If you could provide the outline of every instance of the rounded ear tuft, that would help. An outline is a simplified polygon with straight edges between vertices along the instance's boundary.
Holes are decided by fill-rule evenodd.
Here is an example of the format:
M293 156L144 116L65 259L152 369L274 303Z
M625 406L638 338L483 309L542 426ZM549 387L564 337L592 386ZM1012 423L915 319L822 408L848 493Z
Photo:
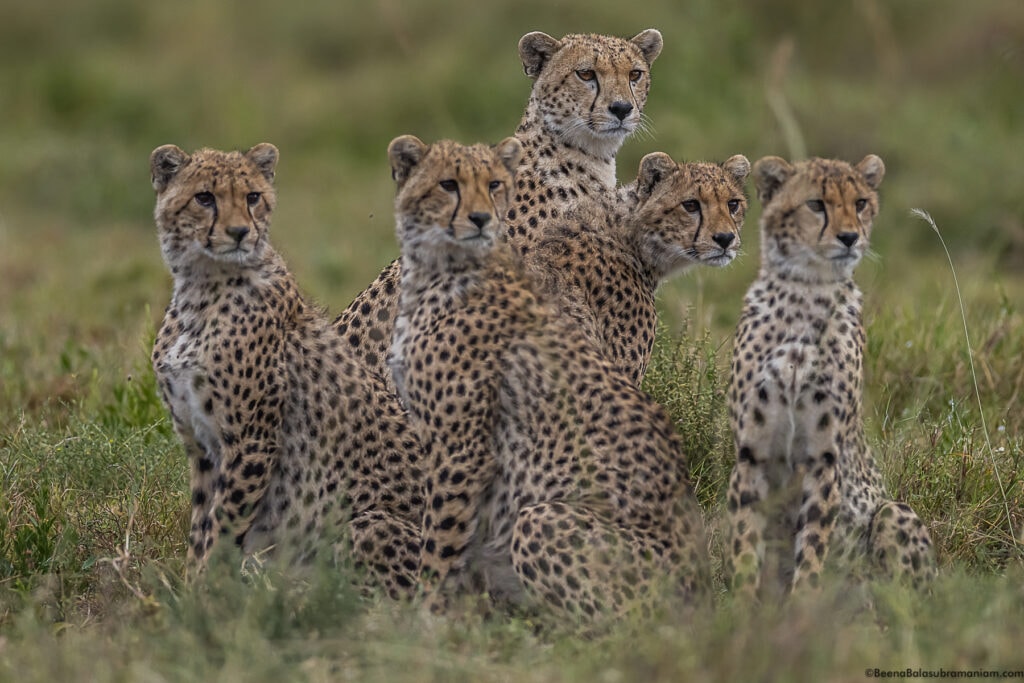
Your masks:
M163 191L174 177L190 160L189 155L180 148L174 145L169 144L155 148L150 156L151 180L154 189L158 192Z
M774 156L769 156L758 160L753 167L752 172L759 201L764 205L770 201L780 187L792 176L794 169L789 163L780 157Z
M521 142L516 137L508 137L503 140L493 147L493 149L506 168L511 174L515 174L522 156L523 150Z
M651 28L643 31L634 36L630 41L639 48L645 59L648 65L652 64L662 51L663 45L663 38L661 33L656 29Z
M248 159L253 162L268 181L273 182L275 177L276 168L279 158L279 151L273 144L264 142L256 145L249 149L245 154Z
M392 177L400 187L407 181L414 167L424 158L429 146L414 135L403 135L392 140L388 147L388 156L392 171Z
M560 49L561 42L542 32L537 31L523 35L518 44L519 53L524 69L524 74L535 80L540 74L552 55Z
M751 165L748 159L743 155L738 154L730 157L722 164L722 168L734 178L738 184L743 185L751 171Z
M642 196L649 196L655 187L666 178L670 176L678 170L678 165L669 155L663 152L654 152L646 155L641 160L637 178L637 191Z
M885 173L885 166L882 160L879 156L873 154L869 154L856 165L856 169L864 176L866 182L872 190L877 190L883 180Z

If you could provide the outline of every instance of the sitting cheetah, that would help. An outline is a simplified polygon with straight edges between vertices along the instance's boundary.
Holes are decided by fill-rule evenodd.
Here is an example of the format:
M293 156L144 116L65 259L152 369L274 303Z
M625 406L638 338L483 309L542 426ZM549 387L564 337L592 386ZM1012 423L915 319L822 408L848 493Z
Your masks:
M708 563L702 516L695 499L678 436L663 409L614 368L580 331L536 298L501 230L522 145L513 137L494 146L464 147L446 140L429 146L409 135L392 141L389 154L398 186L395 221L403 252L400 309L389 363L433 467L426 476L420 579L432 608L443 609L449 594L480 574L491 597L516 604L547 606L562 616L588 621L609 613L651 609L657 583L665 580L690 599L708 585Z
M877 190L885 171L881 158L870 154L855 166L836 160L811 159L791 165L778 157L761 158L752 168L758 196L764 207L761 219L762 261L759 276L748 291L736 335L728 402L738 456L729 484L728 507L731 518L733 587L748 594L817 585L829 552L838 563L850 557L867 555L886 573L909 577L916 583L935 573L934 554L928 529L907 505L890 500L864 438L862 414L862 360L865 337L861 319L862 296L851 274L868 247L873 218L878 212Z
M204 566L215 539L228 532L247 554L275 544L289 546L300 557L311 555L320 537L352 543L356 561L365 565L392 595L408 591L414 586L422 502L419 446L394 395L351 358L347 347L322 313L304 300L284 262L268 241L268 230L276 199L272 183L278 158L277 148L264 142L243 154L204 149L190 155L173 145L158 147L151 155L152 181L157 194L155 215L163 257L173 277L173 294L151 356L162 395L187 452L191 471L192 514L188 556L193 570ZM343 534L330 524L347 524L351 533Z
M550 219L560 218L585 198L604 203L615 201L615 155L627 136L641 127L641 116L650 86L649 69L663 47L662 35L650 28L627 40L609 36L569 34L559 41L541 32L526 33L519 42L519 52L526 74L534 80L529 101L516 134L525 150L518 169L514 199L508 210L507 223L510 241L528 262L541 224ZM400 260L393 261L341 314L334 324L359 360L393 386L385 362L397 313L400 278Z
M747 205L744 184L751 166L745 156L735 155L721 165L708 163L676 163L667 154L656 152L642 158L636 182L621 189L622 202L611 211L593 203L582 205L565 221L553 221L544 226L525 269L541 295L558 305L561 312L570 317L610 359L616 368L639 386L652 354L657 322L655 291L670 276L695 265L724 266L735 258Z

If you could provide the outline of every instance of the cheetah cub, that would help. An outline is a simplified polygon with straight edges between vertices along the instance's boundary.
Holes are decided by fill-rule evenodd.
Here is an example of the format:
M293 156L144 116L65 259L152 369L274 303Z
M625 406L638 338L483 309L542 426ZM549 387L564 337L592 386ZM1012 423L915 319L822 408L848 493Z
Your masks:
M187 453L191 472L192 513L188 556L191 573L205 565L215 540L228 533L246 554L286 546L300 558L311 556L322 539L342 550L350 542L355 559L394 596L414 587L422 506L419 446L394 395L351 359L344 344L321 311L306 303L285 263L267 239L276 199L273 183L279 151L265 142L244 153L204 149L190 155L174 145L159 146L151 155L152 181L157 194L155 216L163 257L173 277L173 293L151 356L163 399Z
M612 366L577 327L536 298L504 235L503 217L522 145L512 137L493 147L465 147L445 140L429 146L409 135L392 141L389 154L397 182L396 223L402 250L401 297L389 365L431 463L425 486L426 508L422 528L421 581L432 609L443 610L452 591L481 589L500 602L547 608L572 621L594 621L607 614L651 610L663 582L691 598L707 585L709 570L702 516L695 499L679 439L665 411Z
M865 440L862 413L862 361L865 336L861 318L862 297L852 273L868 247L872 222L878 211L878 189L885 171L881 158L870 154L854 167L844 161L813 159L790 164L778 157L763 158L753 166L754 183L763 208L761 220L762 260L759 275L748 291L736 333L728 401L738 458L729 483L728 508L731 520L733 588L747 594L781 594L788 589L817 588L826 560L840 565L866 555L878 570L919 583L935 574L935 559L929 531L909 506L890 500Z
M655 295L659 286L670 277L698 265L720 267L731 263L738 253L747 200L743 186L751 168L747 158L737 154L721 164L700 162L678 163L666 154L657 151L642 158L636 181L620 189L621 200L613 209L594 202L583 205L565 219L547 223L525 268L541 294L557 305L563 314L571 317L612 362L616 368L639 386L651 357L658 319Z

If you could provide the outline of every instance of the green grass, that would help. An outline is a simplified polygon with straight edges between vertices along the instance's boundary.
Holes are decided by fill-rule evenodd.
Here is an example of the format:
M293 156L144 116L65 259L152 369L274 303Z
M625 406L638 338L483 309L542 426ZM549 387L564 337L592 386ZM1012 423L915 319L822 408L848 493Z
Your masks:
M0 680L567 680L863 680L865 669L1024 670L1024 492L1024 410L1024 194L1022 99L1024 8L1015 0L909 0L810 5L796 0L651 0L641 6L607 2L419 3L310 1L293 7L267 0L164 3L54 1L6 5L0 13L0 471ZM493 141L512 133L529 92L514 47L525 31L634 33L652 25L665 34L647 110L654 132L627 143L620 158L620 180L630 180L643 153L659 149L688 160L807 152L856 160L872 151L888 166L872 258L857 273L866 297L867 431L891 492L912 504L929 524L939 550L942 575L928 596L880 583L752 612L726 594L719 574L714 610L619 625L596 639L583 639L519 618L428 620L415 609L351 595L342 571L303 576L240 575L231 556L198 588L181 585L188 509L186 463L155 390L147 355L171 285L156 246L147 157L161 143L243 149L266 139L282 149L274 239L309 294L337 312L396 254L385 146L397 134ZM646 386L670 411L685 441L711 535L713 565L721 567L721 504L733 456L724 405L732 329L758 260L755 201L739 261L725 270L699 271L668 284L660 295L664 325ZM955 261L973 347L973 375L952 275L935 232L908 211L921 206L934 216Z

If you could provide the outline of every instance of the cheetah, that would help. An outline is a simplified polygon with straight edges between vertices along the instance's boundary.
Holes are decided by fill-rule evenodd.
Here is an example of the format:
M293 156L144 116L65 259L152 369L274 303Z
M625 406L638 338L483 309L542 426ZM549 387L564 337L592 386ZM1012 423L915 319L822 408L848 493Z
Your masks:
M291 549L297 559L311 557L320 538L333 542L336 552L349 542L354 557L391 595L409 593L415 585L423 502L421 449L395 396L357 362L322 311L306 302L284 261L267 240L276 198L273 183L279 150L265 142L243 153L202 149L190 155L174 145L161 146L151 153L152 182L157 194L155 216L163 258L173 278L173 294L154 345L152 361L162 396L190 461L192 506L188 558L191 576L204 567L217 537L228 534L247 556L274 546Z
M581 625L599 623L608 615L651 610L660 582L669 582L683 599L698 603L710 581L704 528L678 435L664 410L613 367L577 328L536 296L503 232L503 216L514 190L514 173L523 145L512 137L496 145L465 147L446 140L428 146L411 135L393 140L388 150L397 183L396 228L403 252L400 306L389 364L433 468L427 472L421 550L421 588L431 609L444 611L452 595L480 587L498 603L548 610Z
M643 127L642 113L650 87L650 67L661 52L664 40L656 29L646 29L630 39L591 34L569 34L559 40L541 32L527 33L519 41L519 53L526 75L533 79L530 97L516 134L524 150L506 223L510 241L527 261L533 258L532 247L544 222L562 217L583 200L595 201L609 210L616 200L615 156L627 136ZM338 317L334 324L359 360L394 386L385 362L397 313L400 282L400 260L394 260Z
M865 556L879 570L920 584L935 573L935 556L928 529L908 505L890 500L865 440L862 413L862 363L865 335L862 323L862 296L852 274L867 249L885 168L881 158L871 154L857 164L816 158L791 164L778 157L761 158L753 167L754 184L763 208L761 219L762 260L758 277L747 292L735 339L727 404L738 455L728 488L733 586L740 594L782 597L787 590L816 590L824 567Z
M700 162L678 163L666 154L657 151L642 158L636 181L621 189L622 200L612 212L590 203L577 209L565 220L545 224L526 268L539 293L557 304L562 314L571 318L610 359L617 370L639 385L645 373L653 349L657 320L655 292L668 277L697 265L720 267L729 264L737 256L747 203L744 185L751 166L745 155L736 155L721 164Z

